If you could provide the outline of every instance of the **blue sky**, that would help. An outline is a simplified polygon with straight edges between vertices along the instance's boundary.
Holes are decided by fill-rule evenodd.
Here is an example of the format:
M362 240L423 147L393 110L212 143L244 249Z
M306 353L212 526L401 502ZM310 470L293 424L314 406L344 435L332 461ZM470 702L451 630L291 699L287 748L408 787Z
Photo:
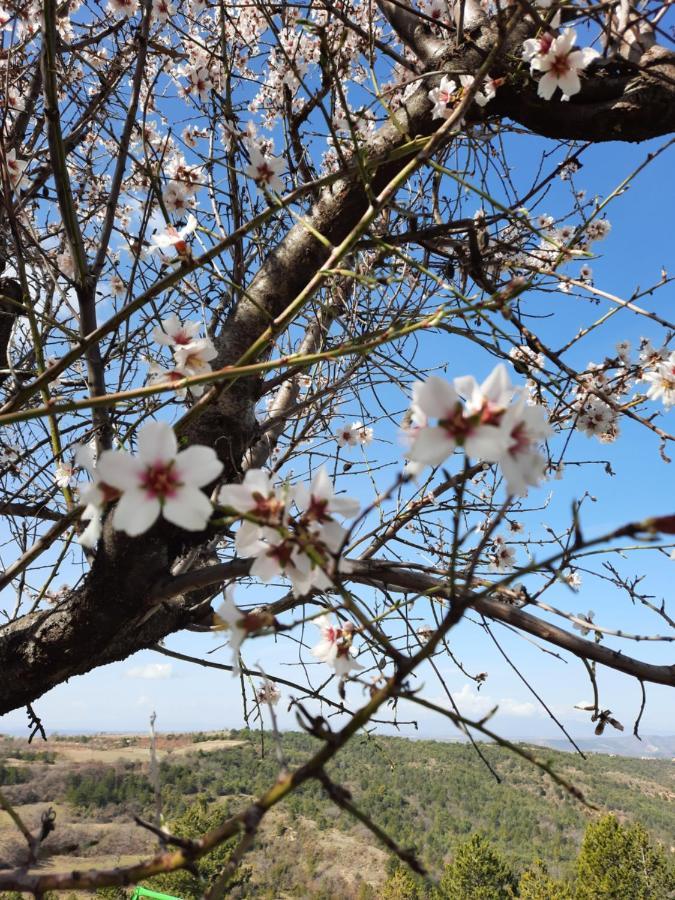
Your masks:
M145 730L150 712L156 710L160 730L240 727L243 723L239 682L227 673L209 671L145 651L129 659L70 680L34 703L48 730ZM626 521L675 512L674 469L659 458L657 439L624 419L621 439L607 447L581 436L573 438L570 459L609 460L617 476L604 475L603 466L568 468L564 481L546 483L531 495L541 504L552 489L551 504L522 518L534 534L545 524L559 529L568 519L571 501L588 492L595 498L584 504L584 524L587 534L599 533ZM605 258L591 261L597 285L624 298L658 280L662 266L674 269L671 217L675 199L671 154L666 153L649 166L607 210L613 231L599 248ZM556 736L560 734L478 625L467 620L452 633L452 644L468 671L489 673L480 691L448 660L437 661L462 711L478 717L499 703L493 725L507 736L527 737ZM574 703L591 696L583 666L573 659L559 660L544 655L529 641L495 625L495 634L532 684L575 735L584 736L593 732L587 716L573 709ZM597 621L608 626L620 621L623 630L645 630L645 616L608 585L583 572L583 584L576 597L562 584L551 593L551 601L574 611L595 610ZM638 146L608 144L591 148L574 183L592 194L606 195L661 142ZM635 348L642 334L660 345L664 331L646 320L621 312L571 352L567 361L579 367L613 354L614 342L628 337ZM612 305L584 306L558 292L539 296L543 332L560 345ZM473 372L479 378L487 375L494 362L474 349L449 347L448 337L424 335L421 349L431 371L448 363L447 377ZM600 668L599 679L603 707L611 708L629 730L641 703L638 683ZM302 672L285 638L267 638L245 646L244 657L249 666L261 661L266 671L302 681ZM675 731L672 690L647 685L648 703L641 728L644 734ZM657 598L668 597L675 572L675 562L651 551L638 553L639 573L646 572L645 589ZM226 663L231 659L229 649L214 651L221 642L217 637L184 633L167 639L168 648ZM375 425L377 439L366 451L374 463L400 455L393 424ZM457 733L447 722L405 708L399 717L418 719L419 730L406 732L418 736L451 737ZM512 138L514 164L525 172L536 163L542 142L518 135ZM670 663L673 657L672 645L625 642L625 652L653 662ZM672 308L673 290L671 285L639 303L666 316ZM426 695L446 704L441 688L428 666L419 674ZM25 712L19 710L0 719L0 730L19 731L25 727ZM551 213L567 202L567 186L555 181L548 199ZM279 709L281 727L295 727L294 715L285 710L292 692L285 688ZM393 387L382 390L388 406L405 408L408 399ZM360 686L348 686L348 703L355 707L365 699ZM319 684L326 670L310 664L310 678ZM393 473L386 471L376 476L379 487L387 487ZM617 564L628 574L636 561L616 557ZM359 410L344 407L345 420L363 418ZM664 426L672 428L675 409L664 418ZM653 618L648 632L659 631L659 619ZM367 500L364 485L357 490ZM360 451L348 451L355 460Z

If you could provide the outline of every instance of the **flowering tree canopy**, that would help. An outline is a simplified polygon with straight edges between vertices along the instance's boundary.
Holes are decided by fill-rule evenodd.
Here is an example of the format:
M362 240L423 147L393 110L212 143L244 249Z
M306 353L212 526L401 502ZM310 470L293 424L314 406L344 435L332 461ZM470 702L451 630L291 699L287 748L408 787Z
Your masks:
M145 865L86 875L1 872L0 888L44 892L124 883L181 866L241 830L247 840L266 811L307 778L327 782L323 764L369 722L398 722L398 709L432 711L468 733L495 737L490 727L460 714L437 663L466 670L452 636L471 622L492 641L495 623L583 669L593 699L576 706L602 728L624 726L603 705L599 672L613 670L644 685L675 685L675 669L660 652L673 637L668 605L641 586L644 559L667 561L674 541L671 408L675 403L675 324L662 297L673 288L667 269L637 274L640 253L611 252L612 217L626 191L667 154L675 127L675 62L666 2L635 3L315 0L295 4L146 0L85 4L7 0L1 5L0 170L0 466L3 525L3 622L0 628L0 714L25 707L37 722L40 697L59 684L148 647L165 654L164 638L189 631L224 639L224 665L238 676L263 715L284 696L318 740L316 757L190 850L180 849ZM644 508L591 510L590 479L622 477L614 457L624 440L631 449L622 459L624 479L656 467L668 489L641 492ZM577 612L577 592L611 590L613 618ZM578 170L602 153L615 187L580 186ZM265 661L269 646L303 661L304 676L291 681ZM649 141L629 166L616 148ZM649 207L661 198L644 196L642 238L648 240ZM630 607L631 630L623 626L621 603ZM602 283L616 268L624 286Z

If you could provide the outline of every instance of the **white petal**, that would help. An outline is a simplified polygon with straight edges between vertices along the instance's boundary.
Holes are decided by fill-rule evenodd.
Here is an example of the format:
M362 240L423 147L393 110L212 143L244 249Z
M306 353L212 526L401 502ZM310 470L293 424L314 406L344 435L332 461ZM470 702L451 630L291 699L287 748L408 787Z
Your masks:
M281 568L276 557L270 556L267 552L257 557L255 561L251 567L250 574L258 578L265 583L268 582L281 573Z
M179 491L176 497L166 500L163 507L163 515L169 521L188 531L198 531L206 529L212 510L212 506L208 497L196 487L186 486Z
M330 500L333 495L333 488L331 480L324 466L321 466L311 482L311 494L318 499L325 499Z
M139 460L122 451L107 450L102 453L97 466L97 473L100 480L122 491L138 489L145 467Z
M558 85L566 96L570 97L580 92L581 88L581 83L577 71L570 71L560 76L558 80Z
M138 441L138 455L140 460L149 466L159 463L167 463L175 459L177 452L177 441L173 429L169 423L161 421L151 421L140 430Z
M256 507L256 503L248 486L239 484L230 484L222 487L218 494L218 502L223 506L231 507L239 512L248 512Z
M491 462L497 462L507 449L509 436L504 428L492 426L481 426L474 433L465 440L465 449L468 456L475 459L485 460Z
M504 364L501 363L496 366L488 377L481 386L482 393L493 403L499 405L505 405L511 398L513 391L508 373Z
M118 503L113 516L113 528L124 531L131 536L137 536L148 530L155 522L159 516L161 508L159 500L155 498L149 498L144 492L137 490L125 492Z
M427 427L419 431L406 457L414 461L434 466L440 465L454 450L456 445L443 428L437 427Z
M191 484L201 487L215 480L222 473L223 465L212 448L201 445L194 445L179 453L176 459L176 470L180 480L187 484Z
M360 511L360 503L356 500L352 498L340 496L335 496L330 503L330 510L333 512L348 518L352 518L358 515Z
M453 411L459 400L454 387L444 379L436 376L431 376L424 382L416 382L413 386L413 403L429 416L440 419L445 417L449 412Z
M550 72L548 72L539 80L537 92L539 96L546 100L550 100L558 84L558 80L555 75Z

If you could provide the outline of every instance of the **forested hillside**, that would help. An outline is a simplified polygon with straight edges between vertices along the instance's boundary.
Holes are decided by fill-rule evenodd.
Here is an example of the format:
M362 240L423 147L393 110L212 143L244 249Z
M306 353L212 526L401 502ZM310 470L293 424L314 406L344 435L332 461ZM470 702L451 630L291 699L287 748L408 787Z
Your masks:
M572 880L586 827L610 811L627 827L639 822L654 847L662 846L669 858L675 845L675 788L671 761L592 755L587 758L542 748L529 748L581 791L598 812L586 808L534 766L496 745L480 744L480 755L470 745L367 736L347 746L327 770L331 780L348 790L354 804L403 848L411 848L435 879L443 878L446 867L477 833L517 876L538 859L544 860L551 878ZM133 823L133 814L152 819L154 803L145 738L98 738L82 744L75 739L53 743L50 753L25 752L25 746L8 739L0 745L0 774L5 794L31 825L49 804L56 809L56 828L43 845L43 866L73 856L72 865L84 866L153 852L157 839ZM357 897L405 878L395 871L389 854L364 827L330 802L323 787L313 781L289 797L284 807L265 820L259 840L267 846L253 868L243 867L241 896ZM193 838L241 805L241 797L257 795L275 781L280 755L291 768L307 758L316 740L304 734L284 733L278 744L271 735L244 730L223 735L162 736L159 768L164 820L170 829ZM19 864L23 846L5 820L0 835L0 856L4 865ZM172 892L188 896L190 875L165 876L179 879Z

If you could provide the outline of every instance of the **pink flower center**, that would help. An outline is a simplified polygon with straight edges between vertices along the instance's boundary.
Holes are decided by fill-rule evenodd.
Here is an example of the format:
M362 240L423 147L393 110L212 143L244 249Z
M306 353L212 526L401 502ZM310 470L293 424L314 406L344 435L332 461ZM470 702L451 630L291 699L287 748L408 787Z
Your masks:
M142 478L142 487L151 499L158 499L161 501L175 497L179 488L183 486L175 470L173 461L169 463L158 463L147 468Z
M255 516L268 521L280 521L283 513L284 505L273 495L266 497L257 492L252 495L256 505L252 511Z
M328 500L318 498L312 495L309 507L307 511L307 516L319 522L327 521L330 518L327 512L328 504Z
M524 422L520 422L511 432L511 443L509 447L509 455L517 456L528 451L530 447L531 441Z
M559 78L570 72L571 68L569 62L569 53L563 53L555 56L551 64L550 70Z
M269 183L272 178L275 174L272 168L265 162L261 162L256 168L257 175L255 180L260 181L264 183Z

